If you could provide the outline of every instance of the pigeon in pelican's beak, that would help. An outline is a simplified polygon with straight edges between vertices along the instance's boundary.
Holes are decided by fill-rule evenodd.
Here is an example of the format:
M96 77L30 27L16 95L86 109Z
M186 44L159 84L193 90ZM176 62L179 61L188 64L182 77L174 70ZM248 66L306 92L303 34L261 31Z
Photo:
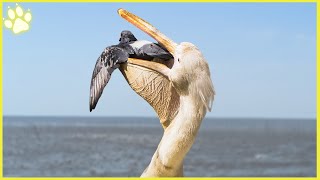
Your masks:
M120 67L120 63L124 63L130 58L136 58L146 60L152 60L155 58L159 58L165 60L169 60L173 58L171 54L159 44L144 40L137 40L135 36L129 31L126 30L121 32L119 44L110 46L106 48L99 57L96 63L92 76L90 88L90 112L96 107L97 103L103 92L103 90L109 81L114 70Z
M175 51L177 46L177 43L176 43L167 37L163 34L157 29L153 26L144 20L137 16L121 8L119 9L118 10L118 14L123 18L135 26L149 35L153 38L163 47L174 56ZM129 58L128 60L128 64L139 66L152 70L153 70L161 74L167 78L168 78L168 70L172 67L173 63L173 62L167 63L169 62L159 61L155 62L149 61L144 61L140 59L133 58ZM120 69L123 73L123 69L124 68ZM173 61L173 59L170 60Z

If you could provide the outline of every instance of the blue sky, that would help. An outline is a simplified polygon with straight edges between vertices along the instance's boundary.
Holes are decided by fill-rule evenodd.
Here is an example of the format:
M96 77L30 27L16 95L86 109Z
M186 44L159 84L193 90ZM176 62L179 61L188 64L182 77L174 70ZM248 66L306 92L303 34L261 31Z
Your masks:
M3 108L4 115L67 115L90 116L156 116L152 108L129 87L119 71L114 72L94 112L89 113L89 88L92 72L97 58L105 47L117 43L121 30L131 30L138 39L154 40L118 16L117 9L122 7L138 15L154 25L165 34L177 42L189 41L198 46L203 53L209 63L216 94L213 109L207 116L212 117L271 117L294 118L316 118L316 5L312 3L209 3L198 4L152 3L147 4L137 3L92 3L88 4L84 3L73 4L63 3L21 3L24 9L30 8L33 16L30 31L17 36L5 28L3 32ZM15 7L14 3L3 3L3 17L7 17L6 11L8 6Z

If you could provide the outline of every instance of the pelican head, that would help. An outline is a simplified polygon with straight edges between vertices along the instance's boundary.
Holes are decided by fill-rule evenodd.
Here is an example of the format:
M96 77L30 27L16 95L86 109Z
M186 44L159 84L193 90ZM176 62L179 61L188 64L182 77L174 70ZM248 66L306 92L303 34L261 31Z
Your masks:
M190 95L195 97L198 96L207 109L207 110L211 111L211 108L214 95L213 87L212 82L210 76L210 72L208 64L200 50L196 46L191 43L187 42L181 42L176 48L174 54L174 63L172 68L169 74L169 79L172 83L174 88L176 89L178 94L183 95Z
M118 10L119 15L146 33L152 37L156 40L170 52L175 58L170 63L163 61L159 63L166 64L166 66L161 66L158 64L153 64L150 62L145 62L137 63L140 65L158 72L170 81L177 93L181 96L191 95L195 98L199 98L207 110L211 111L212 104L215 94L211 78L208 64L200 50L193 44L189 42L183 42L179 44L176 43L167 37L163 34L157 29L153 26L144 20L137 16L123 9ZM136 64L132 61L128 61L134 64Z

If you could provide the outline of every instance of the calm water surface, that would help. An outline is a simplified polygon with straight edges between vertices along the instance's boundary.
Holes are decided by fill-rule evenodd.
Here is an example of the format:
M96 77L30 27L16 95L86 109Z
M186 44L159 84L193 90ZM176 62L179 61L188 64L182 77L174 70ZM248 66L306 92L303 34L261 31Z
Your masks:
M161 138L162 132L161 126L156 118L110 118L46 117L4 117L4 176L118 176L126 177L139 176L148 164ZM206 118L202 125L195 143L185 159L184 168L185 176L315 176L316 158L316 121L307 119L232 119Z

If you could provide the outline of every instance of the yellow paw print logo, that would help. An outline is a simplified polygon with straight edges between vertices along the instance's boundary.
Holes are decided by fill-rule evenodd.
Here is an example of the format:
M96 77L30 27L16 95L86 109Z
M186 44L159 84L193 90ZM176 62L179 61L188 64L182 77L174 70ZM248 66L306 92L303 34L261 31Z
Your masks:
M25 12L17 3L15 9L8 7L8 13L7 11L8 17L9 18L5 19L3 17L4 22L4 26L9 29L15 34L18 34L22 32L28 31L30 28L30 24L32 17L30 10L29 8L27 12Z

